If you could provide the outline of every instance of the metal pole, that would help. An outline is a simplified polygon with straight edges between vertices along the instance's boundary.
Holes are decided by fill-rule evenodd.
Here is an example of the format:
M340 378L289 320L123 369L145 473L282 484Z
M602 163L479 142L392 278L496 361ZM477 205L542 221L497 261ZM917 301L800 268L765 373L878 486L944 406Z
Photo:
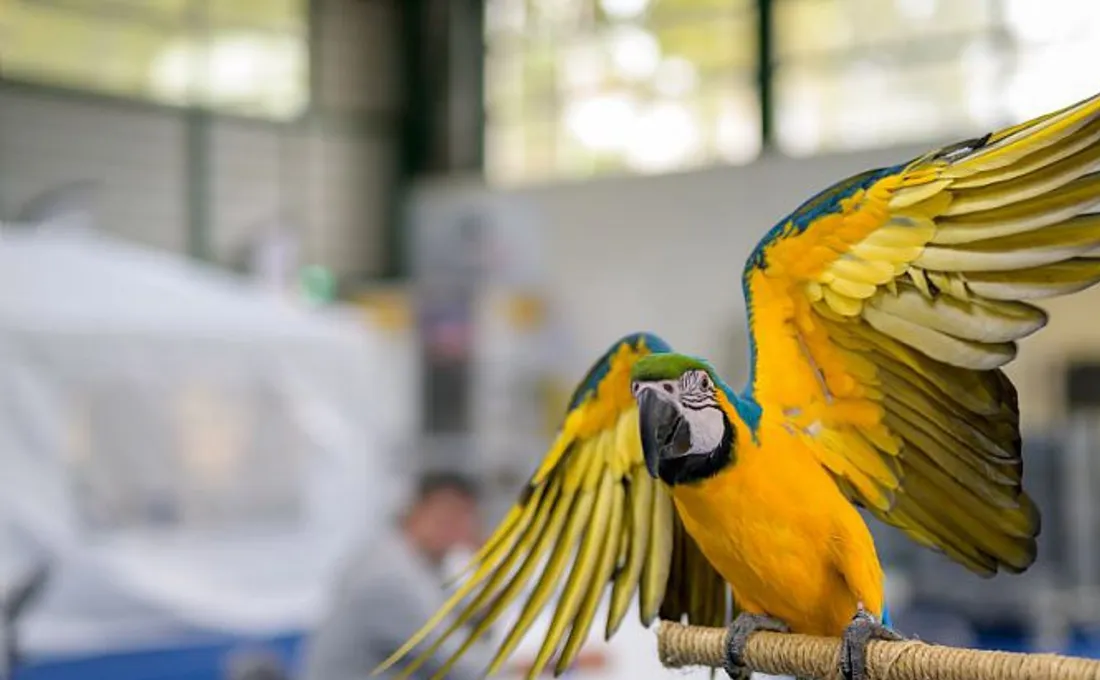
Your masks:
M1070 584L1072 589L1089 589L1100 586L1096 548L1096 506L1093 495L1095 473L1092 455L1097 437L1097 414L1093 409L1071 411L1067 438L1065 480L1068 535L1069 533L1067 562L1069 567Z
M184 119L185 133L185 168L188 226L186 239L188 254L197 259L208 259L210 255L210 211L211 203L210 114L205 108L205 86L210 67L209 50L205 49L207 42L203 40L194 41L203 47L197 50L192 67L190 86L190 99ZM208 32L206 2L202 1L189 5L188 25L192 37L205 37Z

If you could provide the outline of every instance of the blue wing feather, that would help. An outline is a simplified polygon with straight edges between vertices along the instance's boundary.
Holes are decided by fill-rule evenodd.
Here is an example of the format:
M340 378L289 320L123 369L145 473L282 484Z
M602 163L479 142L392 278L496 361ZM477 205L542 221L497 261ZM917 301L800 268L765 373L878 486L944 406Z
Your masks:
M643 344L653 353L667 353L672 351L671 347L662 339L654 334L647 332L639 332L624 336L611 345L609 349L593 364L574 392L569 402L567 411L571 411L582 403L593 394L610 369L610 359L624 344L636 349Z
M831 185L810 198L768 230L752 251L747 260L744 272L746 278L753 269L766 266L765 253L767 246L782 237L803 232L822 216L835 212L839 209L841 201L870 186L883 177L902 171L909 164L900 164L894 166L866 171Z

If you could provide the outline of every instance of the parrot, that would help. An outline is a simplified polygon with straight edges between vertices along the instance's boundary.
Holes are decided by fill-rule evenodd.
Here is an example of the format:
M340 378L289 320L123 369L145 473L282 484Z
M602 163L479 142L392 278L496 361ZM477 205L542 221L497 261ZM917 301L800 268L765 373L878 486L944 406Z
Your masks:
M1024 488L1017 390L1003 368L1017 356L1018 342L1045 327L1049 315L1034 301L1072 294L1100 282L1100 215L1088 212L1100 199L1100 93L1065 108L886 167L856 174L814 195L764 234L746 260L740 279L748 327L746 384L734 390L707 360L676 351L654 332L629 333L612 344L579 382L546 454L494 531L471 559L447 604L375 671L405 660L404 677L460 630L466 635L437 678L519 598L526 598L486 669L487 677L499 672L533 622L555 598L549 627L527 677L567 671L589 634L602 599L609 598L603 636L612 638L635 599L643 626L657 619L728 628L724 670L733 678L746 678L745 644L757 630L841 638L840 671L847 680L864 680L868 641L907 639L890 624L882 569L864 512L982 577L1023 573L1036 559L1041 513Z

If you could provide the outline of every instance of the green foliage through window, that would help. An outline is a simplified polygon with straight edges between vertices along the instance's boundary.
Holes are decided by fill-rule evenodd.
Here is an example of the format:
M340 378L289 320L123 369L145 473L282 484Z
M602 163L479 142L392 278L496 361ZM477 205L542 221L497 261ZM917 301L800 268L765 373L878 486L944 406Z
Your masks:
M718 162L745 162L755 157L760 149L760 110L756 85L758 22L754 0L488 0L486 11L486 171L497 182L583 177L625 171L649 173L673 171Z
M0 75L6 78L182 106L198 106L235 114L285 120L301 114L308 101L307 0L0 0Z
M760 61L758 0L488 0L486 23L486 172L494 183L581 179L599 174L668 172L706 165L751 162L765 143L794 156L906 144L934 143L977 134L1063 106L1100 91L1100 79L1092 65L1100 62L1100 1L1084 0L771 0L771 114L774 139L761 140Z
M776 142L780 150L794 155L950 139L1018 121L1069 104L1100 90L1100 78L1093 69L1074 66L1100 62L1100 3L1090 0L774 0L777 67L775 73Z

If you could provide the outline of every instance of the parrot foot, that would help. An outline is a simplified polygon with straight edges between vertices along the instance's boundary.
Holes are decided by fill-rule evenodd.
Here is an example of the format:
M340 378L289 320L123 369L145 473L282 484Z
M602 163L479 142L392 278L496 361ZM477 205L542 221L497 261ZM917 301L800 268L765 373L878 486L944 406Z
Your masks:
M753 671L744 664L743 656L748 639L754 632L765 631L785 633L789 632L788 626L780 620L765 614L757 614L742 612L733 620L728 629L726 656L724 669L732 680L748 680Z
M894 629L879 622L860 603L857 612L844 632L840 654L840 669L844 680L866 680L866 647L871 640L902 641L907 639Z

